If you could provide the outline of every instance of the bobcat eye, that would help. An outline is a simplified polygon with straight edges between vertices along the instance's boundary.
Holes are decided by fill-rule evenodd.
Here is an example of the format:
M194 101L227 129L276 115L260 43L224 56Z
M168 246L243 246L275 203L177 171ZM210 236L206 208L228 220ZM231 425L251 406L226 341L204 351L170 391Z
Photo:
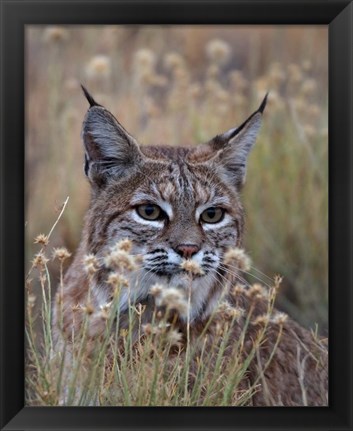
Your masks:
M152 221L157 220L163 218L164 214L164 213L159 206L152 204L143 204L145 205L140 205L136 207L136 210L139 216L147 220L151 220Z
M205 223L215 223L219 222L223 219L225 212L226 211L222 208L211 207L202 212L202 213L200 217L200 220Z

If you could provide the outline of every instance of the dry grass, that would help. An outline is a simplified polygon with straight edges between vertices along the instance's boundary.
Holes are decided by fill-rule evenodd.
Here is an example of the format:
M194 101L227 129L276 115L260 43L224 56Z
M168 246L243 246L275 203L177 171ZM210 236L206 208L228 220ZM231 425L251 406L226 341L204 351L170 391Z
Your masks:
M247 216L246 250L256 264L247 274L249 282L269 280L265 274L284 274L283 287L278 299L278 305L306 326L318 323L323 330L327 327L328 275L328 184L327 29L318 27L192 27L121 26L48 28L31 26L26 31L27 60L26 77L26 253L28 265L37 249L31 239L39 232L48 232L55 214L60 212L65 197L70 195L70 204L50 238L51 247L56 248L64 246L73 251L79 242L83 216L89 199L89 189L83 173L83 151L80 136L81 123L87 106L79 87L80 82L86 85L95 98L115 114L123 125L144 144L195 145L242 122L257 107L266 91L270 90L269 102L258 141L250 157L246 185L243 195ZM58 373L48 368L51 345L49 325L51 296L62 278L62 272L69 258L58 267L51 262L44 262L38 277L32 282L28 302L37 318L29 335L33 342L31 358L37 368L30 374L31 402L54 404L58 402L57 392L51 393L58 384ZM102 396L107 403L128 402L124 394L113 394L102 384L98 392L91 392L82 402ZM196 400L185 393L182 399L179 392L173 400L189 405ZM125 364L125 372L143 372L133 368L135 362L130 358ZM138 403L146 394L137 394L134 388L132 402ZM151 380L146 385L146 391L151 389L154 373L150 371ZM164 386L162 372L154 384ZM213 403L220 402L221 383ZM41 247L48 248L44 237L38 240ZM176 365L174 379L180 374ZM245 394L242 402L246 403L249 394Z
M26 281L26 332L27 338L26 403L33 406L88 406L93 405L120 406L252 406L252 396L259 390L263 375L270 364L281 338L283 326L288 316L273 309L280 282L278 278L268 289L258 284L249 287L238 285L231 289L236 304L238 295L246 295L251 303L247 312L239 306L232 306L223 298L199 334L190 331L190 295L172 287L155 285L151 290L156 306L149 323L142 324L146 306L133 302L133 293L126 278L127 273L137 268L139 261L137 257L129 254L128 240L121 241L104 260L104 265L116 269L109 276L108 282L115 289L112 301L95 310L91 304L89 290L86 303L75 306L75 315L82 323L76 332L65 333L63 323L63 267L70 254L64 247L51 249L50 238L56 223L48 235L39 235L34 242L41 247L32 262ZM272 352L250 387L243 383L251 362L256 359L267 336L267 330L270 323L278 328ZM48 268L49 256L60 266L60 280L56 297L58 313L56 327L52 327L51 275ZM242 250L229 250L227 258L232 263L237 262L245 270L250 262ZM94 255L87 255L84 260L84 267L90 279L101 265ZM127 290L129 299L128 320L120 314L119 299ZM266 313L254 317L253 311L260 294L267 302ZM190 275L190 287L196 270L195 265L188 265L186 260L183 267ZM33 293L33 281L31 277L38 278L41 286L40 298ZM181 332L175 324L180 316L186 320L186 331ZM243 326L239 337L232 343L233 329L236 324ZM249 328L255 325L259 328L254 338L248 335ZM305 406L305 387L303 386L303 402ZM35 329L38 324L42 326L42 332ZM224 296L230 288L225 286ZM248 345L251 338L252 345L250 349ZM60 216L65 208L64 204Z

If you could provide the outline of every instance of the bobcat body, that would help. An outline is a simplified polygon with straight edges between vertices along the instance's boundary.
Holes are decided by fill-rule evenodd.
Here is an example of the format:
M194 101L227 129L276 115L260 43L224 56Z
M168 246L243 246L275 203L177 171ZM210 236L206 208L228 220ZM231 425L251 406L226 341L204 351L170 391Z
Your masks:
M129 274L133 302L146 305L144 318L147 323L154 303L149 291L155 284L171 286L181 290L190 289L189 279L180 264L186 259L197 264L201 273L194 277L191 285L189 319L191 337L195 337L202 332L207 320L217 305L226 284L232 285L237 279L237 270L227 271L223 259L229 247L242 247L244 214L239 194L245 179L247 157L256 139L261 123L266 101L239 127L217 136L206 144L195 147L141 147L108 110L96 103L84 88L90 107L85 118L82 132L85 149L85 172L91 184L91 202L86 216L81 243L71 266L65 276L64 291L57 294L61 296L54 309L54 328L58 318L58 302L63 306L63 330L67 335L78 329L82 323L74 315L74 307L87 302L89 276L83 267L84 257L91 254L102 261L117 242L125 238L130 239L132 244L131 254L143 256L141 267ZM284 324L282 338L262 379L261 388L253 397L251 405L327 405L327 349L313 339L313 335L289 318ZM93 285L90 300L93 306L98 308L112 300L112 286L107 283L110 270L102 266L92 275ZM270 324L266 343L258 360L266 364L275 344L278 329ZM248 312L253 303L245 293L235 298L229 294L228 301ZM253 382L258 374L258 362L253 360L243 381L244 388ZM239 337L245 321L244 317L234 326L229 344L234 344ZM258 299L253 309L254 317L263 315L265 307L263 300ZM128 308L128 297L123 293L119 306L122 320ZM102 330L99 321L90 330L93 337ZM209 330L209 342L216 342L217 334ZM249 333L249 340L245 340L244 351L256 330L255 326ZM180 331L185 331L185 321L180 320ZM305 371L301 377L299 363Z

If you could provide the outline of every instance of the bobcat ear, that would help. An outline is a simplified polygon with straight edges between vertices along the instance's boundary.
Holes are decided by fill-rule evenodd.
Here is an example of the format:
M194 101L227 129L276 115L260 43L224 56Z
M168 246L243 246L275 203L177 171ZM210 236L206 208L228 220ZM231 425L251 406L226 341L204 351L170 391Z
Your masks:
M243 123L239 127L231 129L221 135L216 136L209 144L213 151L217 151L215 159L225 170L226 176L237 186L241 186L245 183L247 159L250 152L256 140L262 121L262 116L266 105L268 93L266 95L257 111L256 111Z
M86 115L83 123L82 136L85 149L85 173L92 182L99 185L103 185L109 177L124 176L128 170L139 163L142 158L142 154L136 141L123 127L111 113L103 107L95 102L91 95L83 87L83 90L90 104L90 107Z

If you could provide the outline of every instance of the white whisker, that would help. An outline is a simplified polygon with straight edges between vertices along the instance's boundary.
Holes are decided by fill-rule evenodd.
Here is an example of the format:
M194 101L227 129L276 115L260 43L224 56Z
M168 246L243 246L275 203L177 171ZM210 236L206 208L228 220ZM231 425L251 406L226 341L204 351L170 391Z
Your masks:
M234 275L236 274L234 270L233 272L232 269L234 269L250 276L254 278L258 281L262 283L267 287L269 288L272 286L265 281L259 277L255 275L250 272L246 271L242 269L240 270L238 267L230 265L224 266L223 264L223 268L228 270L228 272L233 274ZM272 280L271 280L268 276L269 280L274 281Z
M246 286L250 288L251 286L251 284L244 279L241 275L235 272L230 271L229 268L221 264L219 267L219 268L223 270L227 273L236 278L236 280L241 282ZM229 281L230 283L230 280Z

